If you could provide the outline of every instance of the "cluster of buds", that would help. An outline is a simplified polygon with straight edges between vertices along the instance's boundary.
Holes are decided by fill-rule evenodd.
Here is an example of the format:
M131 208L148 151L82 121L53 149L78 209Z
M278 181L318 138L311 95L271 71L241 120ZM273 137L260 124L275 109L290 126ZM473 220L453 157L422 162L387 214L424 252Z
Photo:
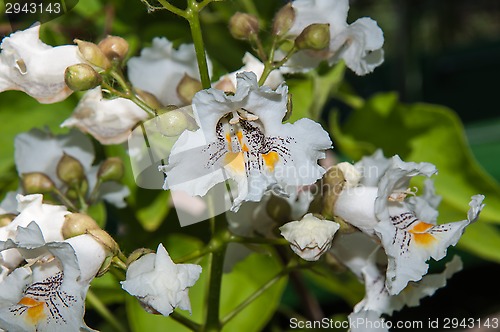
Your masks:
M108 36L97 45L93 43L75 39L80 56L85 62L67 67L65 74L65 79L66 85L74 91L85 91L93 88L101 84L102 80L101 74L106 72L117 66L121 65L127 54L129 47L127 41L120 37L114 36Z

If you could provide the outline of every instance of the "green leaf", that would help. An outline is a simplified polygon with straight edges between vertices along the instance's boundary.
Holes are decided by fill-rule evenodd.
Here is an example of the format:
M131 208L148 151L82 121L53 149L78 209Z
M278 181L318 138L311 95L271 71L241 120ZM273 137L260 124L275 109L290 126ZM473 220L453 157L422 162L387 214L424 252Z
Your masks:
M471 196L480 193L486 196L486 206L481 215L481 221L500 223L500 186L489 174L484 171L474 158L466 140L463 127L457 115L451 110L443 106L424 104L403 105L397 102L396 94L390 93L377 95L367 102L365 106L353 112L344 125L340 126L337 116L332 118L332 133L335 139L337 147L355 161L365 155L373 153L377 148L382 148L387 157L398 153L404 161L427 162L435 164L439 171L439 175L433 177L436 187L437 193L443 196L443 202L465 214L468 209L468 203Z
M103 202L99 202L99 203L91 205L88 209L87 214L93 218L101 228L104 228L106 223L107 214L105 205Z
M345 71L345 66L342 62L324 72L319 74L315 71L310 72L307 76L300 78L293 78L287 79L287 84L292 95L293 111L290 120L292 123L302 118L307 117L318 120L331 92L337 90L342 82Z
M121 303L125 301L125 293L120 286L120 283L116 279L111 273L107 273L101 277L94 279L91 284L91 289L94 293L103 303L107 305L117 303Z
M14 163L14 139L16 135L29 130L35 127L39 128L48 127L55 133L63 131L58 127L65 119L69 117L75 105L73 99L66 99L65 101L48 105L39 103L34 99L20 92L14 91L9 91L0 94L0 117L2 120L0 124L0 147L0 174L3 174L13 167ZM67 129L62 130L67 132Z
M152 190L138 189L136 198L137 202L136 211L136 217L143 227L146 230L151 232L157 230L163 222L170 209L170 191L157 190L155 191Z
M254 253L234 266L232 272L223 275L221 297L221 318L231 311L250 295L256 291L280 272L280 264L277 258L266 255ZM237 315L224 327L222 331L260 331L276 310L286 283L286 278L283 278L262 294L251 304ZM140 306L136 300L128 297L126 302L130 323L133 331L190 331L171 318L147 314ZM176 310L181 314L198 323L202 323L203 315L203 309L205 304L209 271L207 269L207 261L205 257L199 264L203 267L203 271L198 281L189 291L189 295L193 312L192 317L187 311ZM184 236L176 235L171 236L166 246L174 259L189 253L188 246L193 251L200 247L200 241Z

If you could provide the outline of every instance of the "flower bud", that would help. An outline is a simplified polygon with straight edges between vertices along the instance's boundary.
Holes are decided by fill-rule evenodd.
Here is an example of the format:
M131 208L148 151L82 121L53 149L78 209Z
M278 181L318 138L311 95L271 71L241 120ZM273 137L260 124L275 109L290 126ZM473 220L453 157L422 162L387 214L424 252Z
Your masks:
M333 238L339 228L339 224L328 220L322 220L309 213L304 216L301 221L292 221L280 227L281 234L290 244L291 249L298 255L305 260L310 261L317 261L323 253L330 249Z
M127 267L128 266L135 261L136 261L143 256L151 253L155 253L155 251L148 248L139 248L135 250L128 256L126 263Z
M299 50L306 49L321 50L329 46L330 38L330 33L329 24L312 24L307 26L295 40L295 45Z
M38 193L42 194L51 192L55 188L55 184L53 182L48 176L43 173L37 172L30 173L26 173L22 174L22 184L23 190L25 194L33 194Z
M274 18L272 30L272 34L280 37L284 35L289 31L293 24L295 20L295 11L290 2L288 4L282 7L277 13Z
M96 44L76 39L73 42L77 43L79 51L83 59L92 65L105 70L109 69L112 65L110 61L103 52Z
M190 126L189 119L185 113L177 109L166 111L162 109L158 111L158 115L155 119L157 128L160 132L162 134L169 137L177 136L179 135Z
M129 45L127 41L121 37L115 36L108 36L99 42L98 46L107 58L111 60L115 60L122 61L127 54L129 49Z
M85 214L77 213L72 213L65 216L65 220L62 229L62 234L65 240L66 239L78 236L83 234L87 234L89 230L100 229L97 223L89 216Z
M71 187L70 187L66 190L65 195L66 197L72 200L78 200L79 198L79 192L80 194L85 193L87 193L88 189L88 182L86 178L85 177L81 183L79 183L79 188Z
M236 88L234 84L228 76L225 77L217 82L213 87L217 89L226 92L232 92L233 94L236 92Z
M80 162L76 159L64 153L57 166L56 172L58 177L64 182L71 185L81 183L85 176L83 167Z
M266 211L270 218L274 220L279 223L283 223L291 220L291 208L288 202L284 199L275 195L271 195L269 200L266 206Z
M4 214L0 215L0 228L6 226L12 222L16 217L16 215L12 214Z
M91 235L111 253L115 256L117 254L119 250L119 246L118 245L112 237L105 231L99 228L97 229L90 229L87 233Z
M183 77L177 87L177 93L179 97L184 104L191 104L193 98L196 93L203 89L201 82L199 80L195 79L185 73Z
M137 88L134 88L136 94L150 107L155 110L160 109L162 106L161 102L152 94L148 92L141 90Z
M229 24L229 30L232 36L236 39L245 40L249 40L251 35L257 34L259 30L259 25L258 18L252 15L244 13L238 12L231 17Z
M109 181L120 181L124 174L124 166L122 160L116 157L112 157L107 159L100 165L97 176L100 180L104 182Z
M87 64L82 63L67 67L65 71L65 83L71 90L76 91L83 91L91 89L99 85L102 81L101 77L91 66Z

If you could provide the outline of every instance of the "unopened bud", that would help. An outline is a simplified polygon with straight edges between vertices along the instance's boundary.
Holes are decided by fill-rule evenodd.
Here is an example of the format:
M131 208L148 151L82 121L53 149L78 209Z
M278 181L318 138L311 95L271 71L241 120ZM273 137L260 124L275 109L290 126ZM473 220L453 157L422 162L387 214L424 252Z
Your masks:
M295 40L295 46L299 49L306 49L321 50L325 48L329 45L330 39L330 24L312 24L307 26Z
M98 45L102 52L106 55L108 59L112 60L116 60L120 61L124 59L127 54L129 49L129 45L127 41L121 37L115 36L108 36L102 40Z
M96 44L76 39L73 42L77 43L79 51L81 55L86 61L92 65L105 70L109 69L112 65L110 61L100 48Z
M137 88L134 88L135 92L140 98L143 101L150 107L155 110L159 109L163 106L162 105L158 99L152 94L148 92L141 90Z
M277 13L274 18L272 31L273 35L282 37L284 35L289 31L293 24L295 20L295 11L290 2L288 4L282 7Z
M122 160L116 157L112 157L105 160L101 165L98 171L97 175L100 180L104 182L109 181L120 181L123 176L124 172L124 168Z
M291 208L288 202L284 199L275 195L271 195L271 196L266 206L266 211L270 218L274 220L279 223L289 222L291 218Z
M75 200L79 199L79 195L87 193L88 189L88 182L86 178L85 178L78 184L79 186L78 188L74 187L69 187L65 193L66 197L72 200Z
M151 253L155 253L156 252L152 250L147 248L141 248L134 250L128 257L126 263L127 266L130 266L129 265L143 256Z
M12 222L16 217L16 215L12 214L4 214L0 215L0 228L6 226Z
M38 193L42 194L51 192L55 188L55 184L53 182L48 176L43 173L37 172L27 173L22 174L22 186L25 194L33 194Z
M64 182L71 185L81 183L85 176L83 167L81 163L76 159L64 153L63 157L60 160L57 166L56 172L58 177Z
M82 63L67 67L65 71L65 83L71 90L76 91L85 91L93 88L99 85L102 81L101 77L91 66L87 64Z
M62 234L64 239L70 238L84 234L86 234L91 230L100 229L97 223L89 216L85 214L77 213L72 213L65 216L65 220L62 229Z
M249 40L251 36L257 34L259 30L259 25L258 18L252 15L244 13L236 12L231 18L229 22L229 30L232 36L236 39L245 40Z
M177 87L177 93L179 97L184 104L191 104L193 98L196 93L203 89L202 85L200 81L186 74L185 74L179 83Z
M190 126L189 120L186 114L178 109L163 112L160 109L158 113L160 115L155 118L157 128L160 132L162 134L169 137L177 136L179 135Z
M236 88L234 84L229 77L225 76L214 85L214 88L226 92L232 92L233 94L236 92Z
M99 228L97 229L90 229L87 233L91 235L101 244L111 253L115 256L117 254L119 250L119 246L118 245L112 237L105 231Z

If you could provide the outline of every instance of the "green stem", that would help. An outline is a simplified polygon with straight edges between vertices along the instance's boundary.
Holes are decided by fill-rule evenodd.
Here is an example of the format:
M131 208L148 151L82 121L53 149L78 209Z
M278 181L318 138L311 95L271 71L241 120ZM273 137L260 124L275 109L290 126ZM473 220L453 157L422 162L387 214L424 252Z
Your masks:
M188 20L191 32L196 54L200 76L203 88L207 89L211 87L211 83L205 51L201 27L200 23L199 14L201 7L195 0L189 0L185 18Z
M258 238L244 237L232 234L229 238L229 242L245 243L252 244L259 244L278 245L289 245L288 241L284 239L278 239Z
M175 259L175 263L178 264L183 263L194 260L201 257L206 255L207 254L212 252L210 248L208 246L201 249L195 251L178 259Z
M157 111L150 107L144 102L134 94L130 94L132 95L128 98L145 111L152 117L157 116Z
M288 273L288 269L285 269L279 273L260 288L254 293L248 297L242 302L234 309L224 317L223 317L221 321L222 325L226 324L249 305L256 299Z
M102 302L90 289L87 293L86 301L98 312L100 316L104 318L116 331L121 332L126 332L127 330L118 319L117 320L114 316Z
M170 317L179 323L190 329L194 331L198 331L200 329L200 325L194 322L188 318L180 314L175 311L174 311L168 316Z
M67 207L74 211L76 211L77 210L75 206L57 187L54 187L52 190L63 204Z
M97 200L99 192L99 189L102 183L101 177L100 179L99 177L89 197L89 205L91 205Z
M158 1L164 8L173 13L184 18L186 18L186 12L172 5L166 0L158 0Z

